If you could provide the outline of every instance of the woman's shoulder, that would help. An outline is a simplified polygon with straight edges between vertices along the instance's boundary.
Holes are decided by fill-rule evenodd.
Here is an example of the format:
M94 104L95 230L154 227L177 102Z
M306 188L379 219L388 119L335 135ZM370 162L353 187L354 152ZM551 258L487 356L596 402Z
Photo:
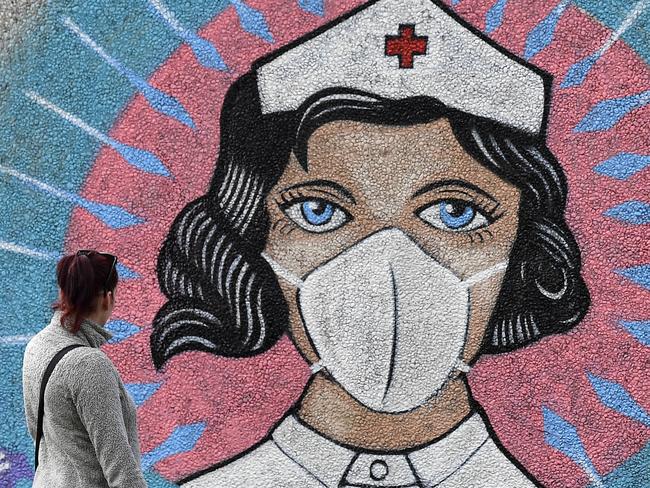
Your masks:
M102 351L95 348L87 347L64 329L59 330L60 325L51 323L32 337L27 344L24 351L23 367L40 371L45 369L58 352L71 345L77 345L81 346L66 353L59 361L53 374L53 378L59 376L58 372L67 369L73 369L82 361L88 363L110 361Z
M253 486L263 486L267 488L301 488L322 487L321 483L314 478L303 468L284 453L273 440L268 440L223 465L212 468L181 483L184 488L249 488Z
M95 375L117 374L115 367L111 360L101 349L91 347L83 346L75 349L68 353L61 361L65 361L65 365L66 369L73 369L87 380L92 380Z
M60 324L60 313L54 313L49 323L34 335L27 343L24 352L25 359L33 360L37 363L41 363L45 360L48 364L52 358L61 350L65 347L78 343L82 345L76 335L69 331ZM69 352L65 357L71 356Z
M72 350L65 355L55 369L57 380L66 384L72 392L83 390L88 391L90 390L95 391L114 386L119 383L117 370L111 361L104 352L96 348L82 346Z

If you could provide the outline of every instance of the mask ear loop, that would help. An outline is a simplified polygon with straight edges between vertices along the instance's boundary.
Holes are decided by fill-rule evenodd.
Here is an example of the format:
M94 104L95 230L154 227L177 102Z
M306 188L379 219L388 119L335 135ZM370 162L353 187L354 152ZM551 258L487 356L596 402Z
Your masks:
M478 272L462 281L463 284L468 288L476 284L489 278L495 274L501 271L505 271L508 265L508 261L504 261L482 271Z
M304 283L304 281L283 266L278 263L266 253L262 252L261 254L262 258L266 260L278 277L283 279L300 289ZM325 368L321 360L317 361L309 366L312 375L316 374Z
M261 256L271 267L278 277L282 278L286 281L298 288L301 288L304 282L296 275L278 263L266 253L262 252Z
M459 358L455 366L455 369L461 372L466 374L470 372L472 368L463 360Z
M321 371L321 370L325 369L325 367L322 363L321 360L310 365L309 367L311 371L312 375L314 375Z
M474 285L487 279L498 273L507 269L508 265L508 261L504 261L477 273L463 280L462 282L468 289ZM452 375L456 378L461 376L463 374L467 375L471 371L472 367L468 364L459 356L454 366ZM465 345L463 345L463 349L460 354L461 357L465 351Z
M464 374L466 375L470 372L472 368L462 359L458 358L455 363L453 368L449 375L449 379L456 379L460 377Z

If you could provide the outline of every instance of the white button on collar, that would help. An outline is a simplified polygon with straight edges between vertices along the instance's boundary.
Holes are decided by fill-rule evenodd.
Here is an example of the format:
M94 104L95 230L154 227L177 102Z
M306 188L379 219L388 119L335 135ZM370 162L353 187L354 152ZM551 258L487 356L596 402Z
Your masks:
M353 461L350 466L343 481L344 485L357 486L388 487L398 487L418 486L416 477L405 455L383 455L359 454Z
M384 480L389 473L389 469L387 463L381 459L377 459L372 462L370 466L370 476L373 480L378 481Z

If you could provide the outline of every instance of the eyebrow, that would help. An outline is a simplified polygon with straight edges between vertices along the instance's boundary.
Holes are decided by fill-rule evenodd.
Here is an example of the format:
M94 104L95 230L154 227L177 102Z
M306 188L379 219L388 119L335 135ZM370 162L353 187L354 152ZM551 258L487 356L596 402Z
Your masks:
M282 190L283 192L288 191L299 188L308 187L312 187L327 188L333 190L352 203L356 205L356 201L352 193L341 185L332 181L328 180L319 179L300 183L293 185Z
M446 186L457 186L465 188L472 190L497 203L499 202L491 195L479 187L463 180L454 179L445 180L437 181L430 183L424 186L418 190L413 194L411 198L417 197L435 189Z

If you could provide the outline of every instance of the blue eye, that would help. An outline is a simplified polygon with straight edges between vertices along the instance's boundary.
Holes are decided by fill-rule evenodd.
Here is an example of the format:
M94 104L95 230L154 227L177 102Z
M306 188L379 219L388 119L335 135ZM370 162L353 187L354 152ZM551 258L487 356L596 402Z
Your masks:
M447 199L435 203L425 208L419 212L418 216L427 223L436 228L454 232L474 230L489 225L488 219L472 204L458 199Z
M476 214L476 211L470 206L458 201L444 201L439 203L439 213L441 221L448 227L452 229L458 229L463 227L470 223Z
M328 223L331 219L334 213L334 205L323 200L306 200L301 205L301 209L303 216L310 225L322 225Z
M292 221L305 230L316 233L322 233L334 230L348 222L350 218L346 212L338 206L326 200L320 199L307 199L285 206L283 209L285 213Z

